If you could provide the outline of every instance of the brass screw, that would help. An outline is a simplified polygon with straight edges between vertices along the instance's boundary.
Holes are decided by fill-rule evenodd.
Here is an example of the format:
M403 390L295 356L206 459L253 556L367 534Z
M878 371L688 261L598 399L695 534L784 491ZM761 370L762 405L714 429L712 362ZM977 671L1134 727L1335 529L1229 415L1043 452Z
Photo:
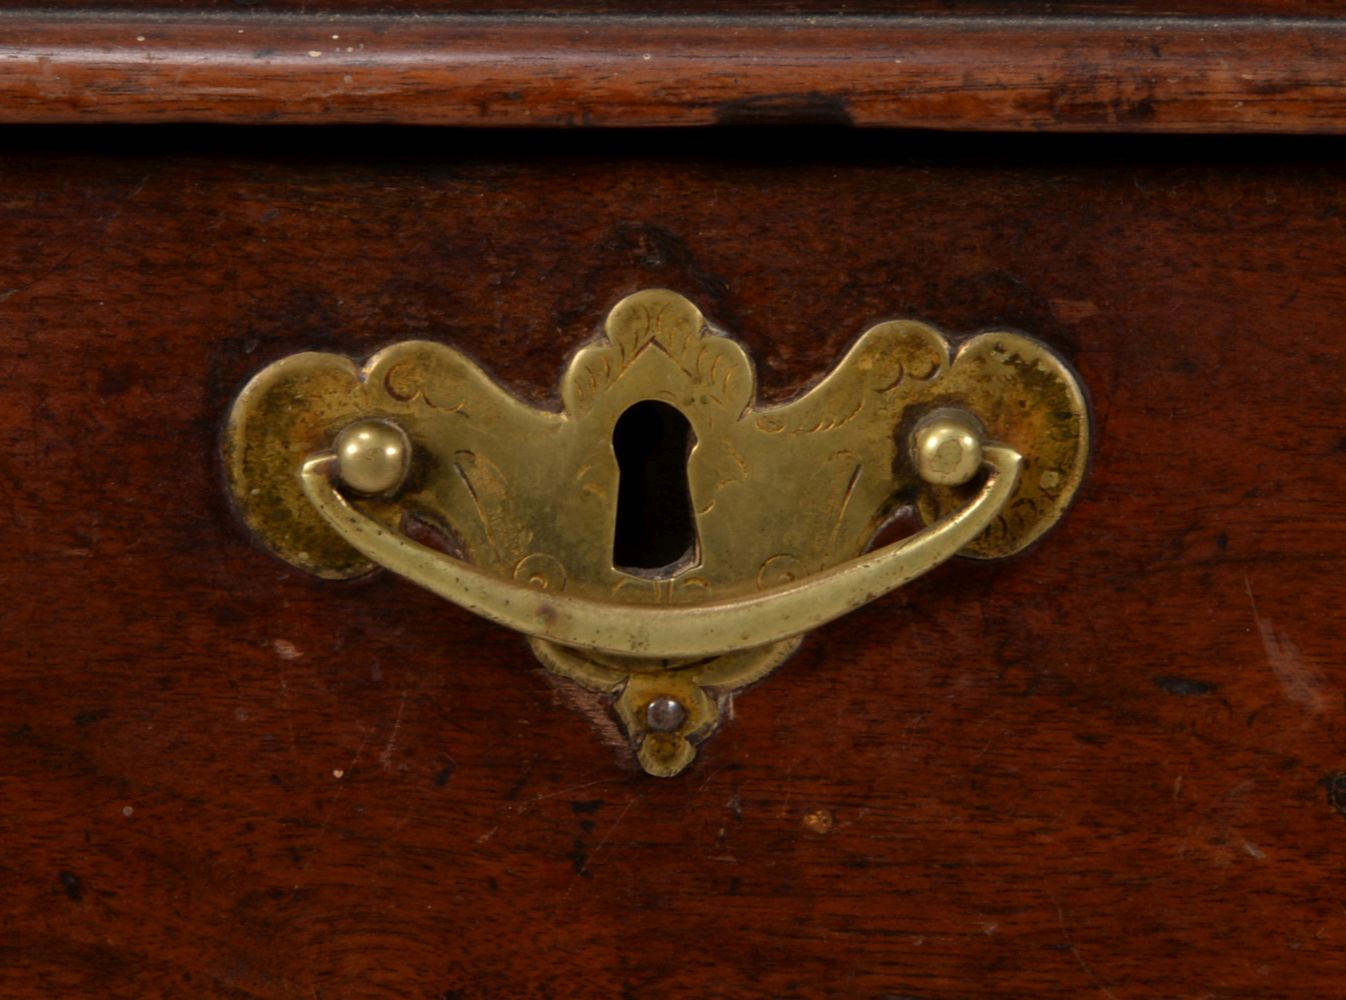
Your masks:
M687 718L687 709L677 700L668 696L659 696L650 701L645 709L646 725L653 731L666 733L676 731Z

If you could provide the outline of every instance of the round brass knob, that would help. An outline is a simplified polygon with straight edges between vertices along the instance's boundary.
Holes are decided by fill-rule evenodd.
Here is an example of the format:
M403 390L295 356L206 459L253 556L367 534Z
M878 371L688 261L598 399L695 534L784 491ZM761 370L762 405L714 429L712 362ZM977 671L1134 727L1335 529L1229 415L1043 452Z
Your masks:
M410 465L411 444L401 428L387 420L363 419L348 425L337 436L334 447L337 457L337 473L341 481L352 490L366 496L388 495L397 491L404 482Z
M979 428L970 416L960 411L945 411L918 428L913 436L914 458L918 473L927 482L938 485L954 486L966 483L980 470L983 462L982 438Z

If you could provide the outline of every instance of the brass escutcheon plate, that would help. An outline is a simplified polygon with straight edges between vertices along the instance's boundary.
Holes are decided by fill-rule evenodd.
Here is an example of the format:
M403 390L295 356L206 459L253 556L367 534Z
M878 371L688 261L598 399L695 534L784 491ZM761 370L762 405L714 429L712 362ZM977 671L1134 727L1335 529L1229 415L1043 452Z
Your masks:
M612 308L602 336L576 353L561 380L559 410L538 409L515 398L453 347L422 341L396 343L360 365L340 355L304 352L273 363L247 384L231 411L223 443L229 490L246 524L267 548L296 567L330 580L361 576L382 564L486 616L524 630L543 665L590 689L609 694L645 771L665 777L682 771L717 725L728 694L764 677L797 647L801 632L873 597L876 593L839 594L895 547L865 557L879 529L901 510L912 506L930 527L878 590L885 590L953 554L996 559L1025 549L1059 520L1083 480L1091 433L1084 393L1070 368L1046 346L1018 332L981 332L954 349L936 329L917 321L884 321L865 332L831 373L797 399L775 406L758 406L752 362L739 344L710 326L692 302L669 290L633 294ZM634 567L617 559L622 466L613 439L622 416L650 402L664 404L685 420L684 489L644 495L656 521L690 503L688 545L665 565ZM438 552L405 539L412 524L439 537ZM804 610L799 630L771 615L789 603Z

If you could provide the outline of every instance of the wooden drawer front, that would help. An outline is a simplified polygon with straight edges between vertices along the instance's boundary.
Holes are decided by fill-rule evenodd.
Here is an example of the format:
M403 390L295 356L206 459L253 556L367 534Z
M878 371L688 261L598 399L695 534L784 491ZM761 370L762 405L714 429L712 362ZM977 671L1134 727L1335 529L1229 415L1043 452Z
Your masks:
M1346 525L1341 318L1346 312L1346 191L1337 146L1123 140L1103 144L798 134L783 140L655 132L590 138L244 133L136 132L142 155L106 155L102 134L23 133L0 158L4 227L0 231L0 498L0 741L6 761L0 859L8 931L0 948L0 994L85 995L524 997L709 996L833 997L1328 996L1346 970L1342 817L1332 808L1332 776L1346 765L1340 675ZM222 419L241 384L269 361L311 347L360 356L409 336L452 342L529 400L549 399L564 361L621 296L642 287L672 287L748 344L765 398L783 399L823 373L858 333L881 318L919 317L958 337L995 325L1025 329L1069 357L1093 395L1098 447L1079 503L1042 545L1003 564L954 563L810 637L770 683L740 695L733 717L684 776L662 781L639 774L603 705L539 671L521 640L386 575L339 586L310 580L254 547L225 502L217 449Z

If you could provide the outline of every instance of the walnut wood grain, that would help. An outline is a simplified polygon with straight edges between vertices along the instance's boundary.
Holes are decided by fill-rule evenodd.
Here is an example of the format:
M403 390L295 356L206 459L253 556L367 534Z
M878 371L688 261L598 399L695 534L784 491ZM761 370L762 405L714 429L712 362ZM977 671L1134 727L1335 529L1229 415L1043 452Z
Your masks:
M412 133L119 131L120 156L100 151L109 133L15 132L0 160L5 225L0 230L0 783L0 995L294 997L1267 997L1336 995L1346 971L1346 777L1341 675L1346 509L1342 316L1346 314L1346 187L1337 144L996 142L804 134L771 151L760 134L597 133L562 154L552 138ZM604 706L539 671L522 640L388 576L342 585L310 580L256 548L224 502L217 443L232 394L261 366L304 347L366 355L406 336L443 339L469 351L526 398L549 399L565 359L622 295L645 285L676 288L749 344L767 397L780 399L819 375L876 319L915 316L961 336L994 324L1031 330L1071 358L1093 394L1099 445L1079 504L1040 546L1005 563L955 563L815 634L770 681L739 696L733 716L681 779L653 780L636 770Z
M1340 132L1346 130L1346 25L1340 19L1044 17L872 18L834 17L567 17L563 18L112 15L95 17L21 12L0 16L0 122L366 122L479 126L617 126L797 123L1004 131L1233 132Z

